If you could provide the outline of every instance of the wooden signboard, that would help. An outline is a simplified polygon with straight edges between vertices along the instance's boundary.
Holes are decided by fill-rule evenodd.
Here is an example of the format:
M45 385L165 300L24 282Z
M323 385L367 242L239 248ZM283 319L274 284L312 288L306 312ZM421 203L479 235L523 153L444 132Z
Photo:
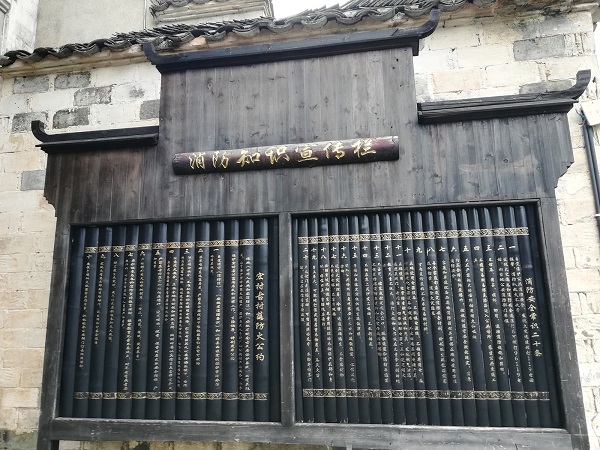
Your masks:
M59 440L229 441L315 444L385 448L454 444L475 450L483 446L585 448L587 441L554 189L572 159L566 110L586 87L584 75L573 89L540 97L516 96L416 105L412 62L420 38L435 29L402 30L367 32L291 44L193 52L184 56L149 56L163 74L160 128L48 135L37 125L36 134L49 154L45 195L56 208L57 226L38 448L56 448Z

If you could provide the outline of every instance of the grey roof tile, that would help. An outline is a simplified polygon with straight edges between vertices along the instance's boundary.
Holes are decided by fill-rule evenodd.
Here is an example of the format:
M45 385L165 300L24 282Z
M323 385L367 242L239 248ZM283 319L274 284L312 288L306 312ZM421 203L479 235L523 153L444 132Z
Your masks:
M208 41L221 41L230 33L242 36L253 36L266 29L276 33L286 33L296 26L302 27L308 31L318 29L333 21L343 26L355 25L366 18L373 20L386 21L396 16L403 15L409 18L418 18L426 15L433 7L448 12L454 11L469 3L481 4L494 3L498 0L352 0L340 6L326 7L310 10L282 19L266 17L191 25L181 24L173 24L136 32L118 33L107 39L100 39L87 43L65 45L57 48L44 47L35 49L32 53L21 50L10 51L0 58L0 67L7 66L19 60L30 62L40 61L49 56L61 59L72 55L89 56L99 52L106 48L112 51L121 51L146 42L152 42L157 51L173 50L197 37L203 37ZM157 11L164 7L186 5L190 3L203 4L210 0L155 0L152 7ZM550 2L571 1L569 0L546 0ZM215 0L225 2L230 0Z

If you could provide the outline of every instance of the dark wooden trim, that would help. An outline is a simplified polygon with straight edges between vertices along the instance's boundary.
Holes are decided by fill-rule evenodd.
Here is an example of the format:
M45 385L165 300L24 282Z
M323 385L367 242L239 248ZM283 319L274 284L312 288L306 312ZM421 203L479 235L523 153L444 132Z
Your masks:
M76 441L83 440L106 441L188 441L221 442L226 435L228 440L244 442L295 443L326 445L344 447L348 445L361 448L411 448L431 446L436 448L479 449L486 447L503 448L526 448L571 449L571 436L563 430L545 429L531 430L519 428L486 428L372 425L332 424L298 424L292 427L287 427L272 423L226 423L208 422L109 420L67 419L57 419L52 422L52 438Z
M281 421L284 426L292 426L295 422L295 388L293 367L294 363L293 352L294 347L293 336L293 284L292 279L293 273L291 231L291 214L282 212L279 216L279 278L280 300L280 346L281 384Z
M411 47L414 55L418 55L419 49L419 41L433 33L439 23L440 11L434 8L430 13L429 20L420 27L405 29L394 28L382 30L333 35L310 39L278 42L166 55L158 55L151 42L143 43L143 49L148 59L162 73L166 73L192 69L202 69L220 67L235 66L321 57L405 47Z
M555 113L565 113L569 111L576 100L585 90L591 79L591 70L582 70L577 73L576 83L570 88L566 90L540 93L490 97L451 101L431 102L418 103L418 119L420 124L431 124L470 120L475 120Z
M550 310L551 327L554 335L554 344L558 371L564 421L564 426L571 436L573 449L588 450L590 446L586 421L576 344L572 337L575 335L570 303L570 299L559 222L558 208L555 199L540 199L540 206L538 210L538 220L540 224L540 231L542 259L546 262L547 287L551 303Z
M157 145L159 134L159 126L154 126L130 128L54 134L50 135L45 132L45 126L43 122L35 120L31 124L31 129L34 136L43 143L35 145L48 154L70 152L111 149L126 148Z

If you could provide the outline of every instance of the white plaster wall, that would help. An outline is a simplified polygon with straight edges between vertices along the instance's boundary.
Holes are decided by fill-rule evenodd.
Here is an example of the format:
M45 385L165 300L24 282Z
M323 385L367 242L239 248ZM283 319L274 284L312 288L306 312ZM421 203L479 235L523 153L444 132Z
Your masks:
M3 53L9 50L21 49L29 51L33 50L34 46L37 24L38 0L23 0L15 1L13 0L4 22L3 38L0 47L0 52Z
M36 47L55 47L71 43L83 43L102 38L108 38L118 32L138 31L153 25L152 19L149 13L150 0L105 0L99 1L83 0L40 0L38 19L38 31L35 42Z

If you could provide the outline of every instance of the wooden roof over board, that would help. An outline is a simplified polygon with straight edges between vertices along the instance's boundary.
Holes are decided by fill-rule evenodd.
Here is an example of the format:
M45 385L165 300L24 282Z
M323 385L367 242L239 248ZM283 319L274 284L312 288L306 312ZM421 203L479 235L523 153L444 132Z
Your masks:
M188 44L196 44L199 39L205 47L231 47L260 42L269 42L331 34L397 27L405 23L412 28L425 21L432 8L442 11L442 20L460 17L506 16L521 12L538 12L544 14L554 14L567 12L578 5L590 4L589 0L528 0L517 2L510 0L352 0L340 6L308 10L288 18L278 19L269 17L192 25L176 24L129 33L118 33L107 39L98 39L91 42L68 44L57 48L41 47L30 52L23 50L11 50L0 57L0 70L17 62L36 63L49 60L61 60L73 57L90 57L99 53L131 51L145 43L152 43L157 52L189 51ZM206 0L178 0L177 4L193 1L197 3ZM174 0L166 0L165 5L175 4Z

